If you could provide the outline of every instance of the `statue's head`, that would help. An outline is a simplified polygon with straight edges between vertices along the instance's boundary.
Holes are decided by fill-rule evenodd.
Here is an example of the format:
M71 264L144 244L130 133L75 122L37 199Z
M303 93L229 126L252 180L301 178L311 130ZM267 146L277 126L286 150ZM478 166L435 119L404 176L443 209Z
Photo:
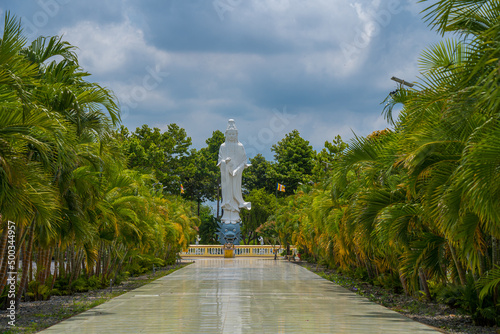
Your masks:
M236 127L235 122L233 119L229 119L227 128L225 133L226 141L231 142L237 142L238 140L238 132Z

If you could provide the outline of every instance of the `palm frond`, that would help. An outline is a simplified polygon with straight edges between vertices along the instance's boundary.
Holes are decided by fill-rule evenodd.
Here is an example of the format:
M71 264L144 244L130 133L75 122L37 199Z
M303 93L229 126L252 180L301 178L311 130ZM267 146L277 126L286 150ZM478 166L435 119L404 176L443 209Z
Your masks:
M482 289L481 290L479 296L482 299L486 297L488 295L494 293L492 292L500 286L500 266L496 266L496 267L484 274L477 283L477 286Z

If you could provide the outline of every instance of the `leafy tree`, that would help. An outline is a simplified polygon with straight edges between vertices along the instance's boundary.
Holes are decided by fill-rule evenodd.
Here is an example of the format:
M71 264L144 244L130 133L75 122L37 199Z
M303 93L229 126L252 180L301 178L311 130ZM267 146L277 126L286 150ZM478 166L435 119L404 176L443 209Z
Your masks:
M252 210L239 213L242 214L242 226L241 230L242 238L245 244L249 244L257 239L258 235L256 232L257 228L266 222L270 215L271 215L276 211L277 207L276 198L274 194L269 194L263 189L255 189L245 196L245 200L252 203Z
M205 149L206 153L206 157L211 161L215 161L217 165L219 150L220 146L224 143L225 139L225 138L224 134L219 130L217 130L213 132L211 137L206 140L207 147Z
M276 186L273 181L269 179L269 174L271 170L271 163L266 160L261 154L257 154L256 156L250 159L251 166L245 169L243 173L242 185L246 194L254 190L264 189L270 193L274 193Z
M200 215L201 203L207 200L211 200L215 194L214 179L217 180L212 167L215 163L207 158L206 153L203 149L199 150L192 149L190 152L190 157L183 169L180 175L185 192L183 196L197 203L198 208L197 210Z
M268 220L263 224L259 226L256 230L256 233L264 238L264 240L268 240L272 245L277 245L278 243L278 235L279 233L276 227L276 222L272 220Z
M185 190L185 196L198 203L198 211L200 211L200 206L202 202L209 200L218 200L218 194L220 186L220 173L217 165L219 148L225 139L221 131L214 131L211 138L206 140L207 146L199 150L191 149L190 157L183 169L181 176Z
M218 229L217 219L214 215L211 208L202 204L200 212L200 221L201 221L199 229L200 243L206 245L219 244L216 234Z
M221 185L220 176L220 171L217 166L218 160L218 156L220 147L225 140L224 134L221 131L217 130L213 132L212 137L206 140L207 147L203 149L207 161L210 162L208 166L210 170L209 181L211 181L213 185L207 187L207 191L210 192L212 188L213 193L207 197L210 200L216 200L217 204L217 208L216 217L220 219L220 207L219 209L220 201L220 189Z
M297 188L300 182L304 184L311 181L314 165L315 152L309 142L302 138L297 130L293 130L292 132L286 135L283 139L273 146L271 150L274 152L275 164L273 164L272 175L270 179L285 185L287 193L293 193Z
M313 174L316 182L325 177L333 168L335 164L340 158L342 154L348 146L342 139L340 135L338 135L330 142L325 140L324 147L321 151L317 153L315 163L313 170Z
M182 174L186 165L189 165L191 158L189 148L191 144L191 138L187 136L186 131L175 124L169 124L166 131L162 133L159 128L150 129L148 125L144 124L141 128L137 128L136 131L130 134L125 128L121 128L121 135L127 139L125 150L126 148L128 155L130 168L137 168L146 172L154 172L156 179L163 185L165 193L175 194L179 194L181 182Z

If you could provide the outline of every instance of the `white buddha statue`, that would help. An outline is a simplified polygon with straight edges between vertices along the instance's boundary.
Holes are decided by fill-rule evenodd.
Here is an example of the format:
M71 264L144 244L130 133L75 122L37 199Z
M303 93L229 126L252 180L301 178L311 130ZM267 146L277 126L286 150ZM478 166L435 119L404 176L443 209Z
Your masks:
M251 203L244 201L241 193L242 175L244 169L250 165L246 164L247 158L243 145L238 140L238 132L233 119L229 119L227 128L225 133L226 141L220 146L218 162L221 172L222 202L221 206L223 210L222 222L228 224L228 223L235 224L240 221L239 212L241 208L251 210Z

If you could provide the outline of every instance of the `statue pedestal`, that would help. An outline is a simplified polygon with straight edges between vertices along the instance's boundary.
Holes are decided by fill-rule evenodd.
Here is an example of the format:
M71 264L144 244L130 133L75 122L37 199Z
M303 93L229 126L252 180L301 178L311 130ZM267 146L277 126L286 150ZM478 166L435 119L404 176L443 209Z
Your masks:
M224 252L224 258L234 258L235 256L234 249L234 245L232 244L226 244L223 246Z
M234 253L234 249L224 249L224 258L233 258L235 257Z

